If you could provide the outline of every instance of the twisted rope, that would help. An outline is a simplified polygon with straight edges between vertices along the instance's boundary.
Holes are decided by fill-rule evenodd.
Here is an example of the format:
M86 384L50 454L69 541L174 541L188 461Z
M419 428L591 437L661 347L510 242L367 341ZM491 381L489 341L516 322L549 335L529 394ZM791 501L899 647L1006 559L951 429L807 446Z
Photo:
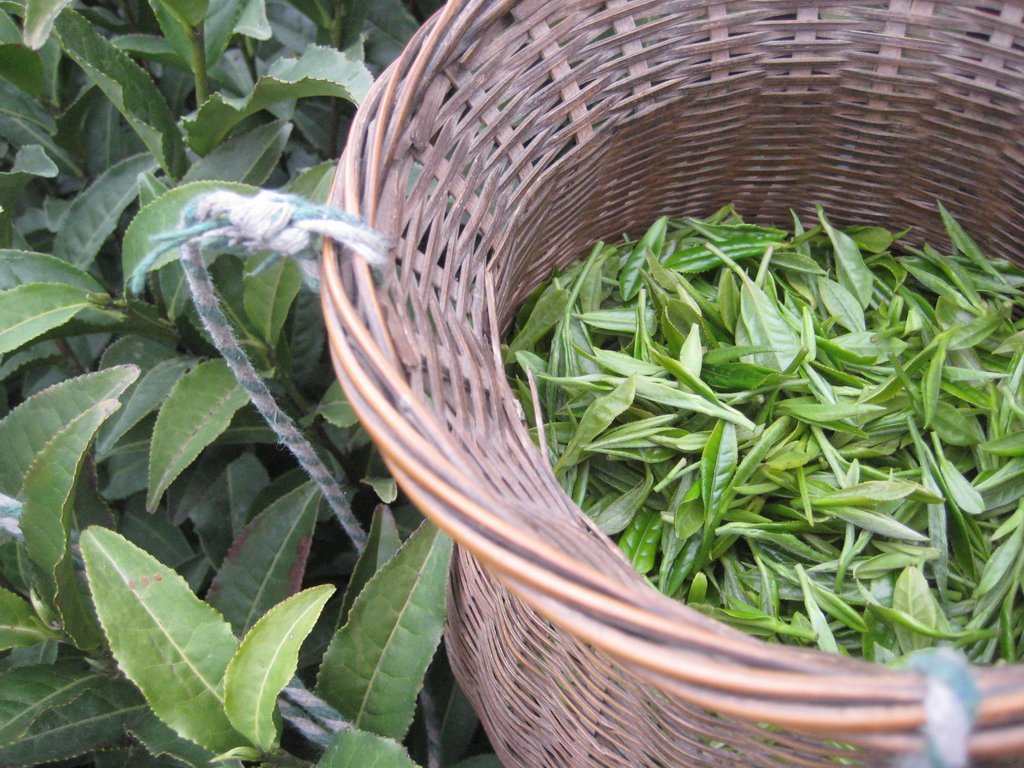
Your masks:
M969 742L977 714L980 696L969 662L964 655L950 648L937 648L912 655L907 660L907 667L925 674L926 688L924 703L926 718L922 731L926 744L926 752L903 759L898 768L966 768L970 765Z
M16 499L0 493L0 532L7 534L15 538L21 539L23 536L20 526L20 517L22 509L22 503Z
M346 720L332 707L309 691L298 677L294 677L287 687L283 690L278 702L281 715L285 718L308 740L326 749L338 733L349 730L355 726Z
M294 257L308 286L319 291L319 262L311 247L314 236L328 237L358 254L375 268L385 264L386 241L361 220L335 208L315 205L298 197L263 191L249 198L229 191L216 191L198 198L183 211L181 228L153 239L160 244L135 268L130 281L130 291L138 294L144 288L146 276L165 252L179 247L180 259L196 310L212 341L260 414L318 487L358 552L365 548L366 534L352 513L342 489L320 457L289 416L278 405L241 346L223 310L202 253L205 248L245 254L272 252L256 270L260 270L281 257Z

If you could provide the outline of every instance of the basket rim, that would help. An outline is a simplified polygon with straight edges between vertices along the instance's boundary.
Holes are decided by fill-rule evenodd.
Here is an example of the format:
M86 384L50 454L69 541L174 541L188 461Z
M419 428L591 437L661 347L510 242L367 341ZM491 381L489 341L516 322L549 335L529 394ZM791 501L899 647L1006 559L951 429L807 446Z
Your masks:
M419 508L485 566L507 589L548 620L616 660L653 685L692 704L748 720L846 739L858 745L896 752L917 751L921 745L919 730L926 721L922 674L810 649L768 643L751 636L709 633L684 621L689 608L637 581L629 587L591 565L571 559L545 541L507 523L487 507L496 503L467 473L445 458L446 428L409 388L383 320L380 299L368 266L358 261L348 262L351 272L344 278L334 245L325 243L322 299L332 359L343 389L397 481ZM380 76L358 112L331 191L330 201L376 225L380 189L363 187L391 162L390 136L408 120L433 64L457 48L461 35L485 14L505 13L516 1L450 0L415 35L401 56ZM1024 747L1024 663L972 669L982 696L971 746L973 755L999 755Z

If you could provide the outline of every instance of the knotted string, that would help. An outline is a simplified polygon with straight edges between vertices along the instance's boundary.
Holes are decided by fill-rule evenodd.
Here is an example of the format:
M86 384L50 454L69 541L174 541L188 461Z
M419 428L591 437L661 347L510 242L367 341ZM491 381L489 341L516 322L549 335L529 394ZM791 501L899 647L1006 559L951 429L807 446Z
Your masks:
M359 552L365 547L366 534L353 515L339 483L291 418L280 408L239 343L224 311L203 257L204 247L230 253L252 254L269 251L271 255L256 269L261 269L277 258L294 257L308 286L319 291L319 261L311 246L316 235L329 237L365 259L374 268L386 263L386 239L359 219L332 207L315 205L298 197L265 191L249 197L221 190L199 197L184 209L180 229L154 238L160 244L134 269L129 289L136 294L144 287L146 276L165 252L179 247L180 260L198 314L211 339L258 411L322 492L332 510Z
M899 768L967 768L969 764L969 741L977 715L980 696L969 662L964 655L950 648L938 648L914 654L906 659L907 668L920 672L925 676L926 684L924 703L926 720L922 730L926 745L924 753L904 758L899 764Z

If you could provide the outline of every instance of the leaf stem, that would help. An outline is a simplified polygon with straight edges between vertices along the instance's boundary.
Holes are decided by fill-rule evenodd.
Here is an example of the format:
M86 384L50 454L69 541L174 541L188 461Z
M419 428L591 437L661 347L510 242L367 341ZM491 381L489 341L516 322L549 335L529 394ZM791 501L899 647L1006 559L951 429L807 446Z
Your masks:
M205 48L204 22L201 22L189 30L192 49L192 69L195 81L196 108L200 107L207 99L209 95L209 81Z
M128 0L121 0L120 4L127 24L131 33L136 33L139 31L136 18L132 10Z
M62 338L56 338L55 343L63 358L67 367L69 374L74 377L83 374L84 370L77 356L68 343L66 339Z

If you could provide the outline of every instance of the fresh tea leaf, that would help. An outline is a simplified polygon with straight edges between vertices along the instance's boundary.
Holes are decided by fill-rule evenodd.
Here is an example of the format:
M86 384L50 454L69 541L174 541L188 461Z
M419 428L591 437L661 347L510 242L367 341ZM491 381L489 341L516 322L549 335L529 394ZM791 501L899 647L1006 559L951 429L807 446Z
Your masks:
M164 493L173 480L198 457L200 453L226 429L235 413L248 402L248 397L223 360L217 359L201 363L177 380L159 411L154 429L150 455L147 509L155 509Z
M321 585L296 594L273 608L260 618L247 633L227 667L224 679L224 705L227 716L236 729L262 750L269 752L277 746L280 736L274 717L276 698L294 675L298 664L299 648L312 629L324 606L335 590L332 585Z
M0 672L0 745L11 744L26 735L31 727L50 711L64 708L101 683L104 679L89 670L87 666L76 660L62 659L53 664L36 664L17 667Z
M299 268L293 260L282 258L276 259L267 266L254 266L261 263L262 258L257 256L250 261L251 269L245 274L243 300L246 313L253 327L270 348L276 345L283 329L291 306L302 285L302 278Z
M191 166L183 178L183 183L211 180L229 181L258 186L264 182L277 165L291 135L293 126L290 122L279 120L260 126L220 144Z
M268 609L300 590L321 497L313 483L305 483L272 503L244 527L237 537L213 581L207 595L208 602L220 610L238 633L245 633Z
M356 726L396 739L403 738L412 721L417 693L440 638L445 616L444 595L452 544L450 539L431 524L425 523L407 540L402 549L373 576L355 600L346 625L335 634L325 655L318 678L318 692Z
M367 543L350 577L339 612L338 625L342 627L346 623L352 604L375 573L398 551L402 542L392 512L386 504L379 504L375 509L368 534Z
M216 610L199 600L178 574L112 531L92 526L80 536L90 590L112 652L124 674L139 687L153 712L180 735L220 753L244 743L243 737L234 729L224 713L223 675L239 644L228 625Z
M229 97L215 92L193 116L184 121L190 147L201 155L205 155L221 142L234 126L246 118L281 101L318 96L328 96L359 103L368 91L372 78L362 61L351 57L351 51L340 51L310 44L299 59L280 58L271 66L267 73L258 79L251 93L241 97Z
M94 675L95 681L77 697L63 706L49 708L33 721L17 740L0 747L0 764L7 766L34 766L44 762L58 761L109 748L122 739L125 726L146 712L146 706L138 692L130 683L122 680Z
M317 768L419 768L410 758L404 747L396 741L359 729L346 730L338 735L317 764Z
M5 354L20 347L47 332L62 326L82 311L92 306L88 292L72 285L52 283L33 283L6 290L0 292L0 354Z
M120 162L105 171L85 190L73 199L63 225L58 231L54 241L53 252L55 256L81 268L86 268L92 263L103 244L116 228L122 214L138 196L138 175L154 168L154 161L149 154L134 156Z
M21 596L0 587L0 651L14 648L31 646L49 639L53 639L58 636L40 621L31 607Z
M103 400L117 397L139 376L136 366L118 366L101 371L65 380L34 395L21 404L0 421L0 445L5 446L4 460L0 462L0 492L15 496L20 491L25 473L45 445L70 422Z
M166 101L148 74L95 30L84 17L72 10L61 14L54 27L63 49L99 87L137 133L158 163L171 177L178 178L183 173L186 163L181 135Z
M21 494L24 503L20 523L25 536L26 548L30 557L50 578L54 577L57 566L68 554L72 507L75 487L86 453L98 428L120 404L115 398L101 401L72 420L43 447L25 474Z

